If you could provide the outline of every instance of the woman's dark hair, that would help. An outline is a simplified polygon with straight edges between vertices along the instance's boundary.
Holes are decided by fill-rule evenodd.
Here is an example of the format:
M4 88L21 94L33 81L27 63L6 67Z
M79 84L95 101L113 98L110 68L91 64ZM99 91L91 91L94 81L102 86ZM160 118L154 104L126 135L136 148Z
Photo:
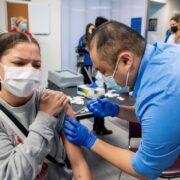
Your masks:
M180 15L179 14L174 16L169 20L173 20L177 22L177 23L180 22Z
M108 61L108 62L112 64L116 64L117 58L119 53L123 51L129 51L133 53L137 56L141 58L143 55L146 46L145 39L136 31L122 23L114 21L111 21L104 23L97 28L96 28L92 34L88 44L88 48L91 52L93 46L96 50L98 54L100 60Z
M37 45L39 48L40 49L39 43L36 40L36 39L31 36L24 34L26 33L14 32L8 32L10 33L6 33L0 34L0 61L1 59L1 58L7 50L11 49L12 48L17 44L21 42L33 43Z
M105 17L98 16L95 20L95 26L96 28L103 24L103 23L108 22L108 19L104 18Z
M89 29L91 26L95 26L91 23L90 23L86 25L85 35L84 36L84 40L85 44L87 44L90 38L91 34L89 33Z

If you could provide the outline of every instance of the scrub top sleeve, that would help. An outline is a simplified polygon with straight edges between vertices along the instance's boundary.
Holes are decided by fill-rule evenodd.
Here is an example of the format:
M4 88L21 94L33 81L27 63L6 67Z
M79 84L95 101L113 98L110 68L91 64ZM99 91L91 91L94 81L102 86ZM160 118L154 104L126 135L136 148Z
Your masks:
M162 92L162 94L159 94L159 98L155 101L149 101L149 96L147 103L145 98L143 99L144 103L142 108L139 111L139 116L141 121L142 131L142 136L141 143L136 153L132 159L132 165L135 171L139 174L146 177L153 179L159 177L163 170L169 167L173 164L180 153L180 133L179 135L180 129L179 113L180 101L180 94L166 92Z
M131 163L133 168L136 172L138 174L142 176L147 177L151 179L155 179L160 176L161 172L161 170L160 169L156 169L150 166L151 161L148 161L149 157L143 152L142 148L141 144L138 150L134 156L133 157Z

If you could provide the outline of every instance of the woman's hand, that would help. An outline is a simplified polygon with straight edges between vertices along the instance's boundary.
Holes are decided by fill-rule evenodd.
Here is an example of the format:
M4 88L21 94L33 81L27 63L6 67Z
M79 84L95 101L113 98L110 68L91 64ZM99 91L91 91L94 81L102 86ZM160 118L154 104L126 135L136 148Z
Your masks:
M49 92L45 92L42 96L40 102L40 110L47 113L52 116L57 116L64 108L67 104L68 104L69 100L65 94L61 92L55 91L47 91Z

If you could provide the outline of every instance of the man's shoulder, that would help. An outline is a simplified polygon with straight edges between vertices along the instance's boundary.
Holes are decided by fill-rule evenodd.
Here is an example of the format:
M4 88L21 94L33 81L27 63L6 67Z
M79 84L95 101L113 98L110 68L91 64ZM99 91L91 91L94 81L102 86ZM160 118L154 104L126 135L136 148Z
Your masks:
M174 52L176 54L180 54L180 45L173 43L171 44L167 43L163 43L157 42L159 43L155 43L154 45L156 48L156 50L159 50L159 53L165 53L169 51L170 52ZM175 36L173 34L170 36Z

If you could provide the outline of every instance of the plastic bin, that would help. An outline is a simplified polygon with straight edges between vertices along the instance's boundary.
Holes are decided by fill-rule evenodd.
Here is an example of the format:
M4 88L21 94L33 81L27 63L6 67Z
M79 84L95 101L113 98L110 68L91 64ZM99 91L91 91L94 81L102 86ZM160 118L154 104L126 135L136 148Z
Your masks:
M52 82L53 83L60 88L63 88L77 86L83 84L83 76L81 74L71 70L67 70L51 71L52 70L48 71L48 81Z

